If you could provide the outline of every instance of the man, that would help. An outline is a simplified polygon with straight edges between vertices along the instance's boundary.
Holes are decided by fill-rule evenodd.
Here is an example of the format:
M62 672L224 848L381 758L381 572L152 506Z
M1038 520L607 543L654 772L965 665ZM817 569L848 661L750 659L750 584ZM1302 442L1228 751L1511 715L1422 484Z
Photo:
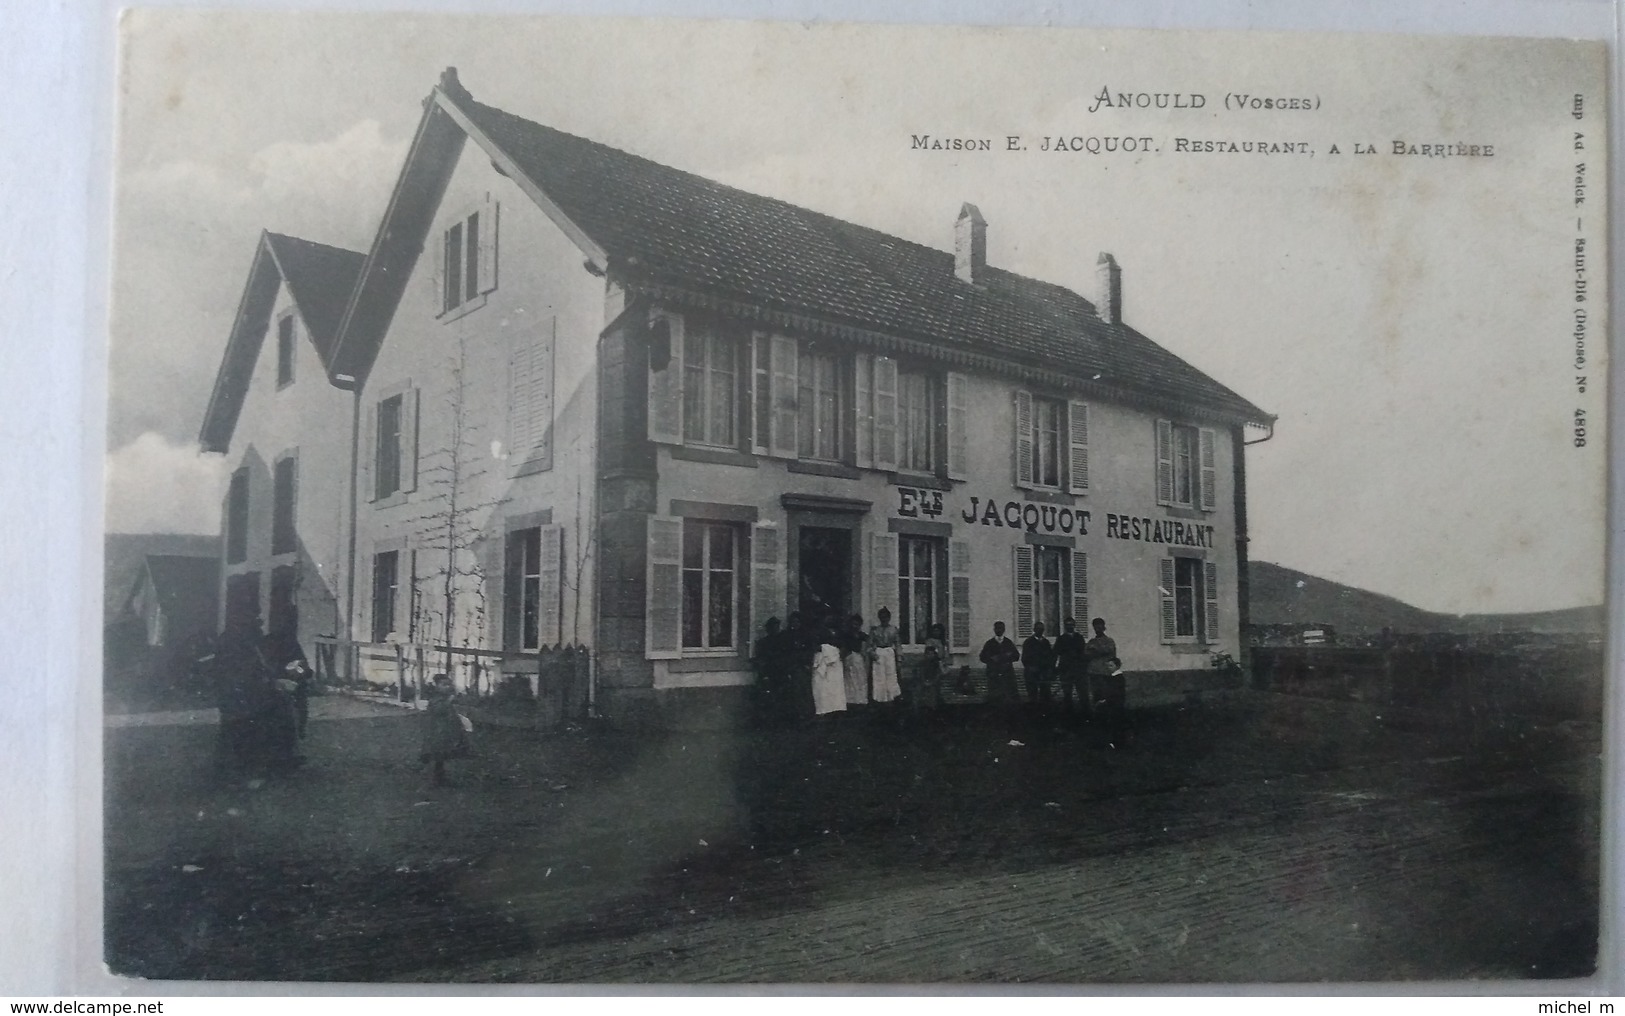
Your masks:
M1087 714L1089 707L1086 670L1088 655L1088 642L1081 633L1077 631L1075 619L1068 617L1063 622L1065 631L1055 640L1055 654L1057 675L1061 686L1065 708L1070 713L1078 709Z
M1050 698L1053 674L1054 651L1050 642L1044 635L1045 629L1042 621L1034 624L1032 635L1024 641L1021 651L1021 661L1023 665L1023 675L1029 704L1038 709L1044 708Z
M1021 659L1021 654L1011 639L1005 635L1006 627L1002 620L993 623L993 636L984 643L979 658L986 669L989 698L1003 701L1006 705L1013 704L1017 698L1017 690L1013 665Z
M1095 617L1092 622L1094 637L1087 642L1087 661L1088 703L1091 711L1098 711L1107 718L1114 720L1121 718L1124 708L1127 690L1120 672L1121 664L1114 640L1106 635L1106 623L1103 618Z

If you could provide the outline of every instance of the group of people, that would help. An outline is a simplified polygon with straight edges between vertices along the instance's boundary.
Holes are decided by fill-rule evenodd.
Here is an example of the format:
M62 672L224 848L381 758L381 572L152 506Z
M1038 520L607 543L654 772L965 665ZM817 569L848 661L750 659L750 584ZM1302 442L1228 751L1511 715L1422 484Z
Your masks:
M1115 641L1107 635L1105 619L1097 617L1092 620L1093 638L1086 639L1077 629L1076 621L1069 617L1063 621L1064 631L1051 642L1041 621L1034 624L1033 632L1018 648L1006 634L1004 622L994 622L993 636L984 643L979 659L987 669L989 696L1012 704L1018 697L1014 665L1021 664L1026 702L1039 709L1045 709L1054 701L1057 684L1061 693L1061 703L1069 713L1108 719L1121 716L1125 702L1125 687Z
M806 716L822 716L872 704L888 704L909 718L942 704L943 685L948 675L949 650L943 625L930 625L917 667L900 667L898 629L892 625L889 608L880 608L876 624L866 627L862 615L830 616L807 622L800 613L791 613L786 624L773 617L765 623L765 635L756 642L752 658L757 675L756 689L760 718L767 722L790 722ZM987 672L988 699L1014 705L1020 698L1014 667L1021 664L1026 702L1043 709L1052 701L1057 680L1067 709L1091 716L1113 717L1122 713L1124 688L1115 642L1106 634L1104 618L1093 619L1094 637L1086 640L1069 617L1064 632L1051 643L1041 622L1019 648L1005 633L1005 623L998 621L979 656ZM975 693L965 675L955 690L962 694Z
M272 773L292 769L301 762L296 743L304 737L308 720L308 694L313 672L293 632L274 632L262 635L257 617L242 617L231 620L214 647L214 652L198 661L208 670L220 716L218 754L220 764L226 772Z

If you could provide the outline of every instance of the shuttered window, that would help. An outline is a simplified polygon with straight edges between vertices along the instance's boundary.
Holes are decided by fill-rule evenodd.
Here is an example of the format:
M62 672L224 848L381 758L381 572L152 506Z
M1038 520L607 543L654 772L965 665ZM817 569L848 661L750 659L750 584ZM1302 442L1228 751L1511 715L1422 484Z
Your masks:
M1164 643L1189 642L1217 643L1219 636L1217 566L1200 558L1172 557L1160 560L1161 635Z
M1215 511L1217 504L1216 433L1212 430L1174 423L1168 420L1158 420L1156 424L1156 477L1157 503L1166 506L1200 508L1207 511Z
M397 551L385 551L374 555L372 573L372 620L371 633L373 642L381 643L389 640L396 630L396 608L398 592L399 566L399 555Z
M1035 596L1035 621L1043 623L1046 635L1052 638L1061 631L1061 621L1070 609L1070 590L1067 576L1070 551L1066 548L1040 546L1034 548L1035 570L1034 588Z
M370 428L373 434L373 454L371 458L373 485L371 492L372 499L383 499L399 493L415 490L417 485L418 425L418 390L409 387L403 391L381 399L370 414Z
M840 357L804 345L799 351L797 371L798 394L797 403L799 417L797 451L800 458L839 462L847 446L844 439L849 396Z
M1038 398L1032 398L1032 460L1031 473L1033 486L1059 489L1061 484L1062 440L1065 405L1057 400Z
M683 438L685 443L729 447L736 445L738 339L714 327L696 326L685 333L683 352Z
M899 469L921 473L934 473L937 468L936 443L937 417L936 380L927 374L902 371L899 375L899 398L900 420L897 462Z
M681 578L682 586L682 648L696 650L731 649L737 645L737 612L740 600L739 551L738 527L729 523L687 519L682 524Z
M488 196L482 206L449 225L442 234L437 264L440 294L440 313L456 310L478 297L495 289L497 284L497 249L499 214L498 203Z
M296 494L297 460L290 456L276 460L273 473L273 501L271 547L272 554L290 553L298 549L298 538L296 528Z
M514 531L508 535L507 546L508 596L514 608L508 615L516 623L507 640L509 648L528 653L561 643L562 599L561 594L562 526L546 525Z
M929 636L931 627L939 621L939 603L940 559L944 554L943 541L931 537L901 536L898 541L898 608L895 620L902 644L923 644Z
M1013 548L1014 562L1013 573L1014 603L1013 619L1014 637L1018 640L1024 639L1032 634L1036 613L1035 582L1035 546L1021 545Z

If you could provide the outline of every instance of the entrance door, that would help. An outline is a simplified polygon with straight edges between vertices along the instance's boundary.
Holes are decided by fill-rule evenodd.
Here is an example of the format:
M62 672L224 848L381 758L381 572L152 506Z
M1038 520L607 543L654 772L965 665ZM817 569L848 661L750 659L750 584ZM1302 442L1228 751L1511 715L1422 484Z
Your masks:
M798 607L807 625L832 621L841 624L852 611L852 532L845 529L803 526L799 529L798 546Z

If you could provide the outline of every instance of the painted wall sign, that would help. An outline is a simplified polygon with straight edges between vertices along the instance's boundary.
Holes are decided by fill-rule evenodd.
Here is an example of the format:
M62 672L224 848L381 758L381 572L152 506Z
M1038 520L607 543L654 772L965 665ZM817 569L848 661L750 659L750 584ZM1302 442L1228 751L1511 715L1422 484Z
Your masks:
M1195 547L1212 547L1214 543L1214 526L1192 523L1185 521L1106 513L1106 536L1110 538Z
M960 520L967 524L1049 533L1088 535L1092 514L1089 510L1017 500L1000 501L971 496L968 505L958 512ZM1105 537L1115 539L1206 548L1214 547L1214 526L1185 521L1106 512ZM924 488L899 487L896 513L899 517L937 519L945 514L942 491Z

